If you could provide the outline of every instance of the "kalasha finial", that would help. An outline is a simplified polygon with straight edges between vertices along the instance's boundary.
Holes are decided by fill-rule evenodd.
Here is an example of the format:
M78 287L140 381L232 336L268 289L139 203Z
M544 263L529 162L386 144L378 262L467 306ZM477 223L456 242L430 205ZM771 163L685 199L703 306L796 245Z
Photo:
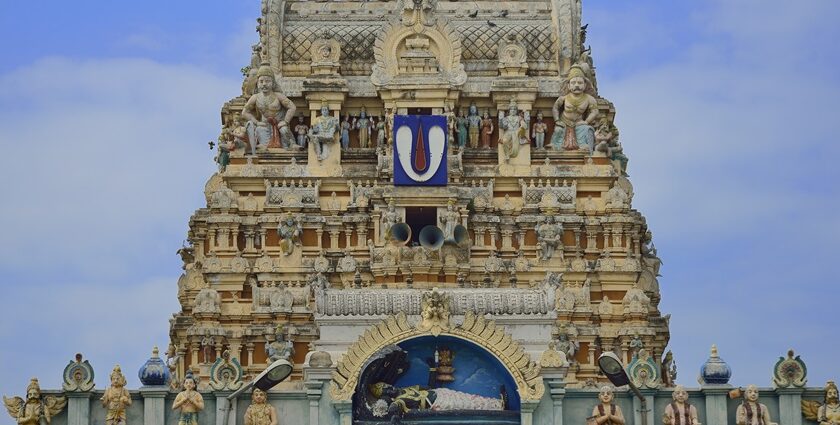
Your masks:
M711 352L710 357L715 358L719 358L718 350L716 344L712 344L711 348Z

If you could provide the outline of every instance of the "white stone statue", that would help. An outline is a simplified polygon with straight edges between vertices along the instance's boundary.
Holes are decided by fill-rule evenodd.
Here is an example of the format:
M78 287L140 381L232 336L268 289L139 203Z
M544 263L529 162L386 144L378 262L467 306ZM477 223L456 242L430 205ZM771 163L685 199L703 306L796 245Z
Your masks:
M548 216L545 222L537 226L535 230L537 234L538 243L540 250L540 259L544 261L550 260L553 256L556 250L559 249L560 259L563 260L562 243L562 234L563 230L562 225L555 223L554 216Z
M522 127L522 119L519 115L517 105L512 98L507 115L499 114L499 127L502 132L500 136L500 147L503 151L506 161L517 156L519 151L520 141L520 135Z
M213 313L217 314L221 312L221 300L220 296L216 290L207 287L200 290L196 296L193 311L195 313Z
M455 206L454 201L450 201L447 207L447 210L441 214L440 220L443 225L443 229L444 239L451 241L455 238L454 232L457 225L460 224L460 215Z
M322 162L328 155L330 147L335 141L335 135L339 129L339 124L337 118L329 115L329 107L324 103L321 108L321 115L315 118L312 123L312 127L309 130L309 138L313 145L318 159Z
M672 395L674 401L666 406L662 419L664 425L702 425L698 419L696 407L688 403L688 393L682 385L677 385L674 389Z

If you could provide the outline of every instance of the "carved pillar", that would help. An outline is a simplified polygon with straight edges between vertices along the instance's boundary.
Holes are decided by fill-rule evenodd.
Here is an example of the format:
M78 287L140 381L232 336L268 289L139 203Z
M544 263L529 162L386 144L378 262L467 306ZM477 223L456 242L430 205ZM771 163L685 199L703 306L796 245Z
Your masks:
M245 246L244 251L246 252L250 252L255 250L254 242L254 231L251 229L247 229L244 231L245 239Z
M345 239L345 246L348 250L351 246L351 238L353 230L352 223L345 223L344 227Z
M165 413L166 409L165 402L165 398L169 392L167 387L163 386L164 387L143 387L139 390L143 398L143 407L144 411L143 420L144 425L165 425Z
M521 401L521 413L520 411L521 418L521 425L534 425L533 416L535 410L539 403L539 401Z
M604 233L604 249L605 251L610 250L611 246L610 247L611 239L611 230L609 226L604 226L603 235Z
M266 229L261 227L258 231L259 235L260 245L260 251L261 253L265 253L266 241Z
M231 246L235 251L239 251L240 250L238 244L238 237L239 231L238 227L234 227L231 231Z
M227 250L230 245L229 234L230 236L230 229L226 228L222 228L217 230L217 241L218 247L222 250Z
M306 395L309 402L309 425L318 425L324 423L328 423L333 422L328 418L320 418L320 402L322 398L323 390L331 379L331 368L316 368L308 367L304 369L304 385L306 389Z
M727 425L728 421L727 414L728 410L727 403L727 398L728 392L733 388L729 385L704 385L700 388L705 397L705 402L706 418L705 423L709 425Z
M779 414L778 423L788 425L802 425L801 402L801 397L805 389L802 388L791 387L793 388L778 388L775 390L779 398Z
M317 246L319 251L324 249L323 248L322 239L323 233L323 229L324 228L320 227L316 229L317 241Z
M473 242L476 247L484 247L484 227L482 226L477 226L474 224L473 232L475 241Z
M339 237L341 232L341 228L330 228L328 231L330 235L330 245L329 249L332 250L338 250L339 248Z
M333 406L339 413L339 425L352 425L352 401L348 400L349 401L332 401Z
M247 363L250 368L253 363L253 357L255 346L256 345L252 342L247 342L245 345L247 353Z
M209 251L211 252L215 251L216 247L216 229L212 228L208 230L208 235Z
M88 425L90 422L90 401L92 394L89 392L67 392L66 394L68 399L67 422L68 425Z
M574 230L573 228L574 234L574 244L575 252L579 252L581 247L580 242L581 234L581 230L580 226L577 226Z
M199 359L198 355L200 346L199 342L197 339L193 338L194 339L190 342L191 362L191 366L197 366L199 363Z
M597 237L599 229L599 225L595 222L591 222L586 224L586 230L587 246L585 250L586 253L599 253L597 246Z
M373 210L370 215L372 221L374 225L374 236L373 240L377 245L383 238L381 234L381 210Z
M357 240L357 248L365 248L367 239L367 231L368 231L366 222L360 222L356 224Z
M553 419L549 422L554 425L563 425L563 400L566 392L564 378L565 372L558 373L549 371L548 368L543 368L543 375L549 395L552 401L553 409Z

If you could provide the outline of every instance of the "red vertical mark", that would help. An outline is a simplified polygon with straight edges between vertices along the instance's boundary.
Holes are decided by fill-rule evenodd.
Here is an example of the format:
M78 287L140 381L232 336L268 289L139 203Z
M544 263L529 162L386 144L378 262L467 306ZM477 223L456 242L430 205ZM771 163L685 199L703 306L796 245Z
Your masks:
M424 143L423 134L422 123L418 125L418 135L416 141L415 151L414 156L414 166L417 171L420 172L425 170L427 166L426 155Z

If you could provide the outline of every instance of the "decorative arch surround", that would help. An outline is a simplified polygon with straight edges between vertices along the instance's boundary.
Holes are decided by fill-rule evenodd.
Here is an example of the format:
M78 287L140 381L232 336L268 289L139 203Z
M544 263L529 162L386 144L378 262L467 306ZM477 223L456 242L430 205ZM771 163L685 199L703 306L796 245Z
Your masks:
M494 356L507 370L514 379L521 401L539 401L545 393L539 365L532 361L522 346L492 320L488 320L470 311L466 313L463 324L450 328L448 318L437 323L439 332L432 332L429 327L421 324L411 325L404 313L389 317L382 322L370 328L350 347L333 372L329 393L334 401L349 401L356 389L365 362L379 350L389 345L396 344L418 337L436 334L454 337L474 343Z

